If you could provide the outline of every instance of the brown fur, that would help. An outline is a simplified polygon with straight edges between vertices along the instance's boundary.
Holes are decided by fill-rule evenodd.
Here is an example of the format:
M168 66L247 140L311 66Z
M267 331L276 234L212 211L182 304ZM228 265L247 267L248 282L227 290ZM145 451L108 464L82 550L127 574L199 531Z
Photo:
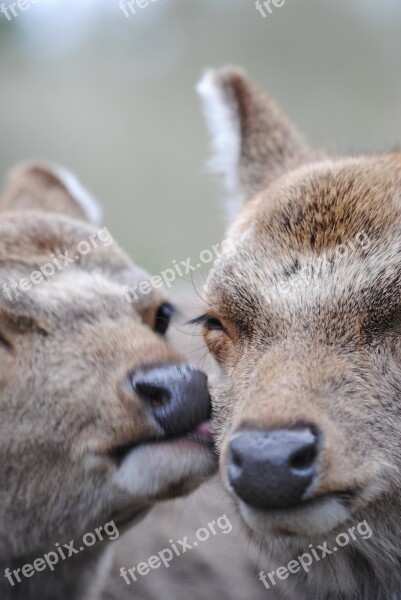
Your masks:
M180 600L189 596L194 600L243 600L247 598L254 600L283 600L283 590L275 590L268 593L258 579L257 570L270 568L273 563L260 552L260 537L255 534L250 535L237 515L233 501L224 490L218 475L188 497L158 504L153 511L125 536L117 545L114 557L114 564L104 600L157 600ZM187 536L191 544L198 527L204 527L223 513L227 515L233 528L228 535L217 534L197 547L172 560L168 569L162 567L150 572L127 585L119 574L121 566L129 567L135 565L162 550L170 539L177 541ZM171 327L170 342L212 377L215 370L212 359L198 336L188 335L188 328L184 325L202 307L202 302L191 285L180 285L174 288L173 296L180 316L177 327Z
M128 376L135 368L163 364L181 364L183 360L154 329L157 310L165 298L154 290L135 304L128 304L121 287L146 278L147 274L134 265L116 243L100 244L53 277L10 300L2 286L25 277L67 249L73 257L79 243L99 231L87 220L97 209L73 196L76 184L70 187L64 173L35 165L24 165L15 171L5 192L0 221L0 451L2 458L0 465L0 596L2 600L91 600L98 597L98 589L107 572L105 562L99 571L97 564L107 545L103 543L59 563L53 574L48 569L12 587L3 575L5 568L16 569L39 558L59 544L76 540L113 519L120 531L143 515L155 501L187 493L213 472L213 454L206 446L194 445L184 453L176 443L163 442L161 429L129 384ZM113 458L113 451L127 443L134 447L121 463ZM160 442L140 446L142 441L158 437Z
M401 155L326 158L306 149L295 130L274 104L251 85L242 72L230 69L207 74L200 87L218 153L216 164L224 167L226 180L237 184L231 192L248 200L229 231L222 254L211 273L206 288L207 316L220 321L224 330L205 318L205 340L221 368L212 389L215 421L223 480L235 499L244 520L251 529L267 537L267 547L274 548L275 559L283 565L308 550L308 545L334 540L335 535L366 519L375 534L369 541L358 541L332 558L314 565L310 574L293 576L294 597L321 600L394 600L401 595L400 497L401 363L400 255L401 245ZM240 430L290 428L307 422L324 433L318 465L318 479L308 499L313 501L289 510L263 511L252 508L236 497L227 477L228 444L233 433ZM360 233L365 243L355 243ZM339 246L347 251L340 255Z

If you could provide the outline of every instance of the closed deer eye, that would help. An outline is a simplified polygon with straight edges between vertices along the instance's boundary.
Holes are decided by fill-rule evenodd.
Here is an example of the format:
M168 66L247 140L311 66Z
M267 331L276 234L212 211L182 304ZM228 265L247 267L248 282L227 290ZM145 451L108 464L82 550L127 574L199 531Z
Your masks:
M216 360L223 368L230 356L230 352L233 348L233 346L229 331L227 329L220 319L212 315L206 314L191 320L189 324L201 325L203 328L203 336L210 353Z
M165 335L167 331L170 324L171 318L175 311L174 306L168 303L163 303L157 311L154 329L155 332L161 335Z
M221 331L227 333L226 329L219 319L210 315L205 314L190 321L190 324L204 325L202 326L209 331Z

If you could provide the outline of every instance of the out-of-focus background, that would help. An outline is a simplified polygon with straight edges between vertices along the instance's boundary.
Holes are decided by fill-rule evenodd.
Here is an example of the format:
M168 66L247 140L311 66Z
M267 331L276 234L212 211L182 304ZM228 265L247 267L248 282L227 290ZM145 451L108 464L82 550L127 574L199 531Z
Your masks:
M113 234L136 260L155 273L170 266L172 261L195 257L221 239L224 223L223 195L204 167L209 148L194 87L204 68L229 63L242 65L256 81L278 99L313 144L354 151L371 151L392 148L401 143L401 0L287 0L264 17L256 10L254 0L158 0L133 2L135 15L126 6L126 17L117 0L37 0L25 10L16 9L18 17L9 9L0 14L0 67L1 79L0 144L0 177L16 162L27 157L39 157L64 164L76 172L104 205L106 222Z

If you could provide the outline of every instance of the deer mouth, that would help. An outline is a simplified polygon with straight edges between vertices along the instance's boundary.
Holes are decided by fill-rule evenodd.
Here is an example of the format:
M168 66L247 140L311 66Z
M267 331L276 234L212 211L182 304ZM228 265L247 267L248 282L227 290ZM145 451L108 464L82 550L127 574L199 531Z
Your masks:
M162 445L167 447L175 445L180 446L184 449L185 447L198 446L205 449L214 455L214 445L212 428L210 419L203 421L187 432L180 433L176 435L157 435L143 439L144 440L130 442L116 446L108 451L108 456L115 462L117 466L120 466L128 456L139 448L145 446L153 446Z
M147 504L188 494L194 490L203 482L216 473L218 466L218 460L214 448L211 429L208 422L202 421L188 431L173 435L156 436L131 444L115 447L111 453L117 467L113 476L113 482L128 495L134 503Z

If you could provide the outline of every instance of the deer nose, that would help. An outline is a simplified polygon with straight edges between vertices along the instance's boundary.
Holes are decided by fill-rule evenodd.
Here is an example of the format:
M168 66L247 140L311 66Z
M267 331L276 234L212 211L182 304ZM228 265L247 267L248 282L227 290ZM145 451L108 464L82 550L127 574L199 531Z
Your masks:
M210 419L211 415L211 402L208 389L206 375L191 365L183 364L171 364L137 371L131 375L131 382L135 392L150 409L167 436L177 436L188 432L194 429L201 423Z
M238 497L250 506L260 509L274 509L294 507L303 501L316 476L316 465L318 454L318 434L307 428L299 431L293 430L252 431L235 434L230 441L228 475L230 483Z

